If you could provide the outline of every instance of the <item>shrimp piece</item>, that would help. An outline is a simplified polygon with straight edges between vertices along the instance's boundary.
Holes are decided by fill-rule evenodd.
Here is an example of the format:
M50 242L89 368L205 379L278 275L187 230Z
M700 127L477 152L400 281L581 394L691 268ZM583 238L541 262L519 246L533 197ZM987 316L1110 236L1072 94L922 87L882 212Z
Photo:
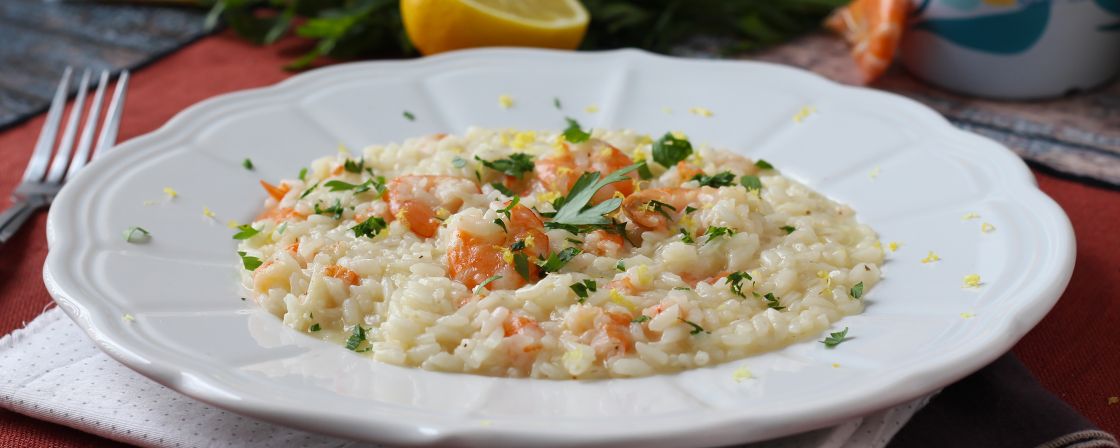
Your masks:
M506 339L506 349L512 366L520 372L528 372L537 355L543 347L541 340L545 334L534 319L521 313L511 313L503 323L503 328Z
M665 229L683 213L686 207L698 201L703 193L714 190L710 187L702 187L698 189L673 187L642 190L629 196L624 199L621 207L626 216L635 224L645 229L656 230ZM676 210L662 206L658 206L650 201L656 201L669 206Z
M360 283L360 276L355 272L349 269L339 265L329 265L324 270L324 275L342 280L345 283L352 286L356 285Z
M461 228L456 229L447 252L448 273L451 278L464 284L469 290L494 276L502 277L486 285L492 290L499 289L516 289L530 282L535 282L541 277L539 267L532 262L549 251L549 240L540 217L528 207L517 205L510 210L506 233L494 225L494 233L480 234ZM515 268L515 254L509 247L518 241L524 242L524 247L521 251L529 261L528 266L529 279L524 278Z
M473 194L482 194L476 183L468 179L449 176L429 175L406 175L395 178L388 183L387 192L390 215L388 219L400 219L415 234L423 238L429 238L435 235L441 222L437 217L437 208L449 213L455 213L464 203L465 198Z
M600 229L590 232L584 241L585 250L600 256L615 256L624 246L624 241L622 235L605 231Z
M281 182L280 186L275 186L263 180L259 180L259 182L269 195L269 196L279 203L291 189L290 185L285 182Z
M571 151L566 143L561 154L539 159L535 164L534 171L540 190L567 193L584 172L598 172L603 176L633 164L633 160L618 149L600 139L590 139L585 145L587 151ZM613 183L604 187L593 196L591 203L595 204L613 197L617 192L627 196L633 193L638 176L634 171L626 175L632 180Z
M840 34L853 46L852 55L866 83L873 81L882 75L892 62L901 40L904 25L910 6L910 0L856 0L850 4L835 11L824 21L827 27Z
M633 350L634 342L629 330L632 319L630 315L615 311L605 311L595 319L595 329L590 344L599 359L605 359L625 354Z

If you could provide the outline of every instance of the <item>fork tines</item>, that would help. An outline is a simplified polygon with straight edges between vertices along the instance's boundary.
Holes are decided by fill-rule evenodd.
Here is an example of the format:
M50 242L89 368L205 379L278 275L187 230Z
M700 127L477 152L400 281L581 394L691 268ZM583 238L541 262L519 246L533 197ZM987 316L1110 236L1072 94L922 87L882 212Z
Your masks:
M110 75L108 71L102 71L84 126L79 137L78 128L85 105L87 94L90 88L91 71L86 68L80 78L74 102L56 150L54 145L60 126L73 72L72 67L67 67L58 86L33 153L23 177L24 183L41 182L46 187L60 185L88 163L91 157L100 155L114 145L121 115L129 73L122 70L108 108L107 115L100 129L96 148L92 148L96 126L100 118L102 102Z

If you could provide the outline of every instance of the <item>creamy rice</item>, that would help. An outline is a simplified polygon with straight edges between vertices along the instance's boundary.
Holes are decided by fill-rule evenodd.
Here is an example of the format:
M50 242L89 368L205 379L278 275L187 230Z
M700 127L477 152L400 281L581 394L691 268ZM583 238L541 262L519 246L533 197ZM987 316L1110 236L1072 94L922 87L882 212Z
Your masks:
M726 362L819 336L836 320L862 311L863 301L853 296L853 287L870 289L878 282L883 254L875 231L855 220L854 211L740 155L700 146L681 163L666 167L654 162L651 137L628 131L594 131L589 142L567 143L559 132L470 129L465 135L428 136L314 160L302 179L285 179L266 202L266 212L251 226L260 232L242 241L239 251L264 263L252 270L243 270L243 283L259 304L292 328L335 341L383 362L440 371L553 379L635 377ZM663 207L630 201L605 216L627 226L623 236L604 231L574 234L563 228L542 228L508 245L516 232L514 218L505 215L512 199L490 184L503 181L519 195L519 209L549 223L554 200L569 192L552 190L536 170L517 180L478 162L509 159L513 153L527 154L538 170L547 170L558 157L569 156L577 165L575 176L596 167L589 161L619 151L629 160L646 162L653 177L647 180L628 179L612 186L631 185L616 194L678 199L688 207ZM413 201L434 212L433 235L427 238L415 219L390 204L405 189ZM581 250L556 272L540 272L541 256ZM725 171L733 173L733 185L700 188L694 173L712 175ZM758 177L763 188L753 191L742 185L744 175ZM640 214L668 225L650 228L634 220ZM336 191L326 185L331 180L364 187ZM377 175L399 190L380 193ZM516 264L526 259L532 264L528 279ZM486 274L502 274L502 278L477 286ZM704 235L717 228L727 228L724 235ZM474 235L489 242L471 246ZM456 178L420 178L418 174ZM553 172L568 175L569 167Z

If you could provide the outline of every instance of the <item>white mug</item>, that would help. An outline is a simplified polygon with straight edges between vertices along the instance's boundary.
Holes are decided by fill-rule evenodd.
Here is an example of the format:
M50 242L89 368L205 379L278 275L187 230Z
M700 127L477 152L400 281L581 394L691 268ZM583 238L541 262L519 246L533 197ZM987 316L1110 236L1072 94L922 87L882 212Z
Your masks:
M1052 97L1089 89L1110 81L1120 70L1120 0L914 0L914 5L901 46L901 61L910 72L930 82L952 90L973 95L1005 99L1030 99Z

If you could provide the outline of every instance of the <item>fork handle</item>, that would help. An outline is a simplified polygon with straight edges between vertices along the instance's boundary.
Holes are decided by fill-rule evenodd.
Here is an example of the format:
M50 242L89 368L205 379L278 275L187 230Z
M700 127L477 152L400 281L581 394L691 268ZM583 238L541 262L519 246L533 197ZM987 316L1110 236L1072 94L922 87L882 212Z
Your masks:
M0 244L8 241L19 229L22 225L34 212L37 208L32 201L18 201L2 213L0 213Z

